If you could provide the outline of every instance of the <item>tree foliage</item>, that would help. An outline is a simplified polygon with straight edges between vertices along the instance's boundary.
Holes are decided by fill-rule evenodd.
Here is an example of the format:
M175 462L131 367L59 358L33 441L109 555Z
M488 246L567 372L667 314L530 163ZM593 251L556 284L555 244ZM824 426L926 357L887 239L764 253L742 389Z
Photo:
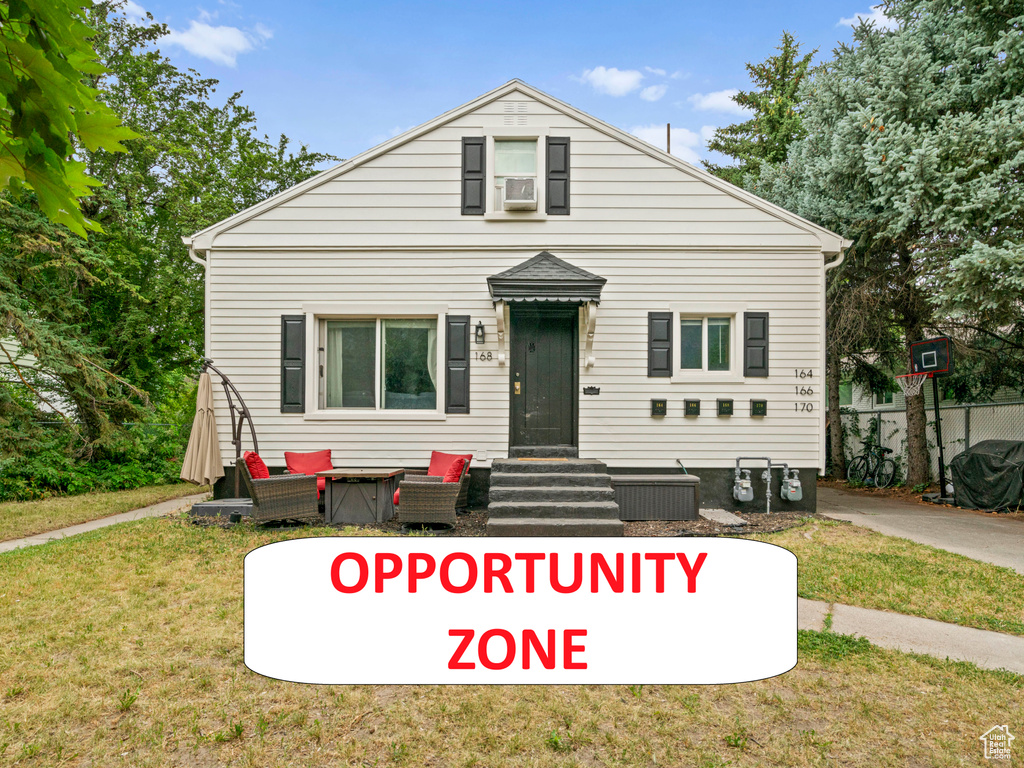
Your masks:
M807 75L813 57L817 49L801 57L799 53L800 45L789 32L783 32L778 49L779 53L758 64L747 63L746 68L753 83L760 88L750 91L741 91L733 97L733 101L753 112L753 116L747 121L717 129L708 144L708 149L735 159L739 164L731 166L719 166L704 162L705 167L714 174L738 186L743 186L745 176L757 177L762 163L777 163L784 160L790 143L804 136L799 109L799 90Z
M90 195L99 182L87 174L85 163L72 157L76 152L76 139L89 153L102 149L111 152L123 151L122 142L135 134L121 125L120 117L99 99L99 92L85 83L82 76L98 76L104 72L89 41L93 33L86 21L87 0L8 0L0 4L0 187L16 191L31 189L43 214L82 236L97 225L84 218L77 201Z
M178 400L203 352L204 274L190 259L180 239L311 176L319 163L336 158L301 147L293 152L285 136L274 142L257 134L255 115L240 103L241 93L216 103L216 81L176 67L158 52L167 28L159 23L129 23L114 4L98 4L91 9L92 42L99 65L88 70L89 85L133 133L121 146L79 146L76 161L102 185L81 203L85 214L103 227L84 238L42 216L34 195L0 198L0 342L9 338L35 358L81 439L74 442L77 454L99 460L125 448L126 423L146 418L153 405ZM17 387L0 385L0 452L25 452L25 409L39 405L26 400L20 380Z
M1018 1L954 2L947 0L900 0L885 7L898 26L890 31L863 24L855 29L853 44L841 45L808 83L802 117L807 136L791 144L785 164L763 165L753 190L854 240L855 244L835 281L860 288L870 282L875 303L887 310L891 333L876 336L882 353L887 339L898 338L900 348L933 332L973 326L972 334L986 335L1021 322L1022 241L1024 138L1024 4ZM907 398L910 463L910 483L927 477L923 397ZM959 334L966 346L972 335Z

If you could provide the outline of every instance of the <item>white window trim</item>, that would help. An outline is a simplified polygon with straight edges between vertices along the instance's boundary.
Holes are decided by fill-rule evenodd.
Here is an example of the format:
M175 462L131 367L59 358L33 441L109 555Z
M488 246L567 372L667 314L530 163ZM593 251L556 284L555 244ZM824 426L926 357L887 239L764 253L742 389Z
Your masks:
M486 194L484 221L547 221L545 192L547 175L545 146L548 133L540 131L536 128L519 129L506 126L485 129L486 145ZM503 140L519 141L535 140L537 144L537 156L536 175L537 211L494 211L495 169L495 142Z
M743 342L740 336L743 313L749 310L749 304L729 302L720 304L702 303L688 303L672 304L669 308L673 315L673 370L670 383L709 384L727 383L734 384L743 384L746 380L743 374ZM730 321L730 371L718 371L687 369L681 369L681 320L685 318L700 318L705 319L709 317L728 317ZM706 366L707 326L706 320L702 325L702 364Z
M447 304L390 304L350 302L346 303L311 303L301 305L306 319L306 412L302 415L305 421L441 421L448 419L444 409L444 395L446 384L446 363L447 357L445 323L449 308ZM320 337L320 320L378 320L394 318L414 318L437 319L437 407L433 410L392 410L383 408L380 399L380 370L382 362L380 355L380 326L378 322L375 338L377 363L375 373L376 408L372 409L364 408L321 408L319 395Z
M872 393L873 407L878 408L895 408L896 397L894 392L889 392L887 393ZM891 397L891 402L880 402L880 399L887 395Z

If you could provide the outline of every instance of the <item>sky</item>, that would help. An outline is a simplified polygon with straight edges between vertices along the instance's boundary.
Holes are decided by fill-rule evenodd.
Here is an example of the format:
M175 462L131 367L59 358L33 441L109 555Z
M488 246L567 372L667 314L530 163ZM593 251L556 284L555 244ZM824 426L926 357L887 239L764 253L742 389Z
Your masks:
M282 133L313 150L349 158L516 78L664 149L667 123L672 125L672 153L689 162L712 159L704 147L716 127L743 121L747 117L728 97L751 86L744 63L762 61L774 53L783 29L794 34L805 52L817 48L816 62L829 57L836 44L851 40L851 26L859 16L886 23L880 9L860 0L689 2L537 2L533 0L404 2L393 1L261 0L128 0L123 11L136 20L146 11L171 30L158 46L175 64L219 80L219 99L242 90L242 101L256 112L259 131L275 138Z

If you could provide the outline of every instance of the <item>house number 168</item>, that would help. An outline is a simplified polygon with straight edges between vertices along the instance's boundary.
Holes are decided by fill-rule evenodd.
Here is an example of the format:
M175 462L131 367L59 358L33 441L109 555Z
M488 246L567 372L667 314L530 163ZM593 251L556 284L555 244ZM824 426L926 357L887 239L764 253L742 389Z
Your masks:
M482 360L489 361L493 359L492 351L488 351L484 352L474 352L474 359L478 360Z

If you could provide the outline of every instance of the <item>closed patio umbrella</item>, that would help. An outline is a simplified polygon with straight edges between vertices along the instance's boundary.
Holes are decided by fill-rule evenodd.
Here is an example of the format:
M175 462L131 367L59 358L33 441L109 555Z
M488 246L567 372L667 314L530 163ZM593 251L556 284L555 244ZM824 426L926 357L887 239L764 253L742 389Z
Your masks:
M200 374L197 396L196 412L180 475L181 479L199 485L211 485L224 474L214 415L211 376L205 371Z

